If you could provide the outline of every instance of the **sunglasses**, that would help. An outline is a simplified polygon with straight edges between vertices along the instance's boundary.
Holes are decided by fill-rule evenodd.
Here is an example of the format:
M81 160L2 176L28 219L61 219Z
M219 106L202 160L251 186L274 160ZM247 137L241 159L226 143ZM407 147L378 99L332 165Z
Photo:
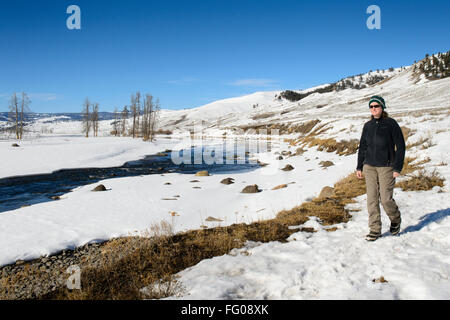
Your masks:
M369 105L370 110L372 108L378 108L382 106L378 104L376 105Z

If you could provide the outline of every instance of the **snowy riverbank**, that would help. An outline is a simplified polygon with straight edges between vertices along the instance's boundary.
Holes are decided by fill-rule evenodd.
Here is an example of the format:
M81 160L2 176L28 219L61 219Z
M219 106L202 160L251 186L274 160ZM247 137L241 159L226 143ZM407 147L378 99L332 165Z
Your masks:
M450 178L448 117L442 113L411 116L399 115L394 118L414 132L407 142L413 144L427 138L426 146L419 144L408 149L407 156L414 157L419 161L429 158L424 166L427 171L436 170L444 179L444 186L428 191L414 191L406 192L396 187L394 195L402 213L403 224L399 237L386 236L373 243L367 243L364 239L367 229L367 214L364 195L357 198L357 202L348 207L359 209L348 223L336 225L338 231L328 232L313 218L304 227L314 227L318 232L312 234L299 232L291 236L288 243L271 242L264 244L247 243L246 247L223 256L205 260L179 274L184 291L174 298L195 299L448 299L450 295L449 269L450 229L448 183ZM255 155L260 161L270 164L252 171L229 174L216 174L209 176L175 173L111 179L77 188L62 196L61 200L33 205L0 214L0 265L46 256L64 249L77 247L93 241L101 241L123 236L140 234L161 221L172 223L175 232L243 222L247 223L272 218L281 210L292 208L318 195L324 186L330 186L355 170L356 154L338 156L335 152L320 151L317 147L307 148L303 154L276 160L283 151L297 151L281 138L273 145L271 150ZM42 157L47 153L61 156L61 161L78 161L81 166L99 162L109 166L107 142L104 146L95 139L74 138L73 143L62 143L67 137L48 137L41 147L32 148L33 142L24 143L21 151L3 143L2 153L11 155L10 164L19 163L18 152L29 153L28 161ZM110 155L119 155L113 160L119 162L134 160L139 156L180 147L180 140L171 144L164 142L151 147L141 141L124 138L100 138L110 142ZM364 119L343 119L323 123L331 128L321 136L338 140L357 139ZM252 194L240 193L244 186L257 184L261 192ZM99 183L106 185L107 192L90 192ZM219 182L226 177L233 177L235 184L225 185ZM383 211L383 232L389 227ZM280 170L288 163L295 169L289 171ZM321 166L321 161L330 161L334 164L327 167ZM21 171L11 166L4 174ZM222 141L218 139L208 142L213 145ZM283 184L288 187L271 190ZM377 282L382 276L387 282ZM59 142L51 145L52 138Z

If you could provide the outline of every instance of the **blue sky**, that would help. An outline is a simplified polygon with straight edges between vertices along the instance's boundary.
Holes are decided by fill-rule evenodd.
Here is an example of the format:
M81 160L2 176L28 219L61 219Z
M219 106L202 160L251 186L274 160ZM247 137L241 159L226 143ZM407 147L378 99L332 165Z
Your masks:
M38 1L20 0L12 1L0 0L0 111L6 111L12 92L27 92L32 99L31 110L35 112L80 112L85 96L100 104L100 111L112 111L129 103L130 94L134 92L149 93L160 99L162 108L169 109L191 108L221 99L262 91L293 89L303 89L352 75L367 72L371 69L405 66L423 58L426 53L444 52L449 50L450 21L448 17L450 5L449 1L374 1L354 0L316 1L260 0L120 1L42 0ZM69 30L66 26L67 6L77 4L81 10L81 30ZM374 3L381 8L381 30L369 30L365 24L369 16L365 10Z

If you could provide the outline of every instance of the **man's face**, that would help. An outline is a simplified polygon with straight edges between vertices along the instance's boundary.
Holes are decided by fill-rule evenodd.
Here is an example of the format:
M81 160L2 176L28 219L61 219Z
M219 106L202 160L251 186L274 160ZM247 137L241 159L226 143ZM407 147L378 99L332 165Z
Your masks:
M370 109L371 113L374 118L380 118L382 113L382 109L381 105L376 102L372 102L370 105L371 108Z

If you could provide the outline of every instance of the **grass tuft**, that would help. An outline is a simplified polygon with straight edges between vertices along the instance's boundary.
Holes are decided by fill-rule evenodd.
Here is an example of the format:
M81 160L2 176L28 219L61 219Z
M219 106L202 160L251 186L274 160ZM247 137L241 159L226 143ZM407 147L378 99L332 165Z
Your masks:
M444 187L444 180L439 174L436 169L429 173L422 169L415 175L411 177L407 180L405 180L396 184L396 187L400 187L404 191L422 191L431 190L435 186Z

